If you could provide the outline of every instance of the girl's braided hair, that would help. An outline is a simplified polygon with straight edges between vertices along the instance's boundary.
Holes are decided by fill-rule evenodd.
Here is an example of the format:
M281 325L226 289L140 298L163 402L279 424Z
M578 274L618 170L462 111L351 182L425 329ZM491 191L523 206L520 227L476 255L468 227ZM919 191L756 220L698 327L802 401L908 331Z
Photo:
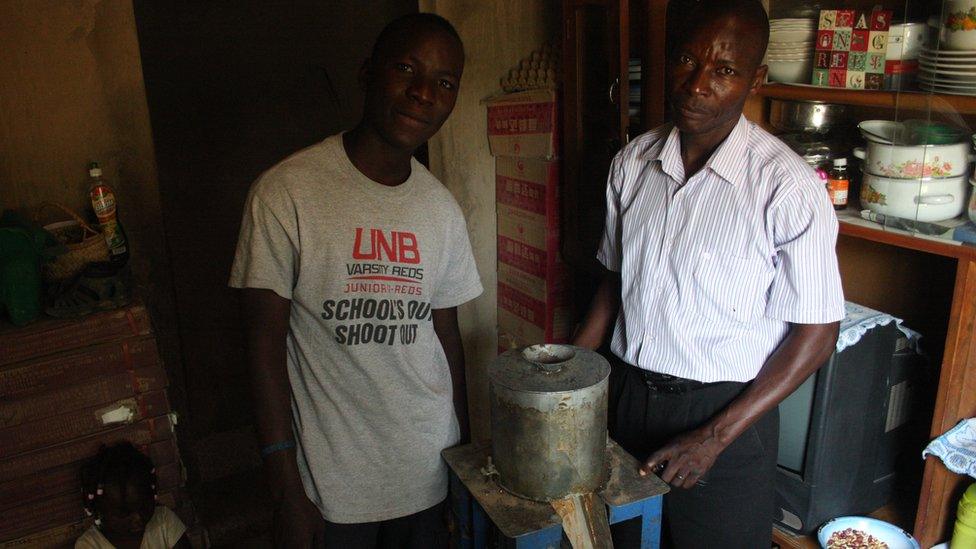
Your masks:
M124 486L130 482L137 486L147 489L156 497L156 482L155 469L151 460L128 441L123 441L110 446L102 445L95 457L83 466L81 476L85 510L88 515L96 515L96 526L99 522L97 515L97 503L102 494L103 486L109 485Z

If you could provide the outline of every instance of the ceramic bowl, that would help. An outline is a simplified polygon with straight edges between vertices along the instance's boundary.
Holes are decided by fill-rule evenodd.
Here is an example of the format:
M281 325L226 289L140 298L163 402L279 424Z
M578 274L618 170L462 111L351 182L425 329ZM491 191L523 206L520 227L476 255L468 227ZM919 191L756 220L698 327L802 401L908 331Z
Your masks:
M818 531L818 540L822 548L826 548L830 535L851 528L863 532L876 538L887 545L889 549L920 549L919 543L909 534L900 528L889 523L868 517L852 516L845 516L828 520Z

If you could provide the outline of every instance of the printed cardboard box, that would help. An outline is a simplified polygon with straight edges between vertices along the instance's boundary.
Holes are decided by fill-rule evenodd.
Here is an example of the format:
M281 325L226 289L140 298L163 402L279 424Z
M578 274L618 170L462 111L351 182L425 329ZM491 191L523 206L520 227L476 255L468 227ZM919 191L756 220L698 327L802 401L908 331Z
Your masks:
M496 188L498 259L533 276L547 278L566 268L560 266L559 253L558 163L500 156L496 161Z
M571 316L569 301L569 271L559 257L558 162L508 157L497 157L496 164L497 245L498 263L498 326L502 332L520 337L528 343L560 342L567 340Z
M534 299L500 282L498 286L498 302L497 321L499 330L512 335L531 344L538 343L563 343L568 341L571 335L572 323L571 308L568 303L545 303Z
M524 158L551 159L558 157L558 104L555 90L543 90L539 89L503 95L487 101L487 125L490 150L492 155Z
M876 8L870 11L863 11L852 9L826 9L820 11L811 82L814 86L856 89L881 90L884 83L888 34L893 11Z
M498 329L497 334L497 352L499 355L509 350L523 348L528 345L516 336L504 332Z

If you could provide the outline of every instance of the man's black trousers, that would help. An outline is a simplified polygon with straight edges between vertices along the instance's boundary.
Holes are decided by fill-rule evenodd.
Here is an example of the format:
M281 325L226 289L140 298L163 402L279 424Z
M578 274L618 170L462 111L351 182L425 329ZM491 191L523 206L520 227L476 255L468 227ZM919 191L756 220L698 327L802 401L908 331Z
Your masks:
M722 452L713 466L692 489L673 487L664 498L663 546L678 549L768 549L771 545L772 520L775 506L775 482L779 423L778 410L774 409L748 429ZM673 437L700 426L721 410L747 386L743 383L727 382L704 384L678 378L663 383L641 370L611 356L609 423L611 437L626 450L642 462ZM613 527L615 548L624 549L639 547L640 525L635 519Z

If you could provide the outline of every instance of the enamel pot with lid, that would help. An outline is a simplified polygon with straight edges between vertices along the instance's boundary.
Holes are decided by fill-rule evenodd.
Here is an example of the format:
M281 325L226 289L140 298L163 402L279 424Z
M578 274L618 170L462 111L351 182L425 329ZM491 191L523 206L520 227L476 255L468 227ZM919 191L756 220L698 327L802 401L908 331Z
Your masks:
M955 177L965 175L969 164L974 158L964 134L952 127L918 123L913 124L882 120L862 121L858 126L867 144L865 148L855 148L853 154L864 161L864 171L878 176L893 178L912 179L934 177Z
M905 179L891 178L864 173L860 195L861 206L877 213L924 222L935 222L955 218L966 210L967 177Z
M597 491L605 484L608 474L606 456L608 391L610 367L607 361L595 352L569 345L545 344L506 352L495 359L490 368L489 396L491 417L492 459L501 486L515 495L537 501L550 501L570 495Z
M864 160L864 171L871 174L892 178L913 179L921 177L957 177L965 175L972 156L969 152L969 143L959 143L943 145L898 145L881 143L868 140L866 149L859 147L854 149L853 156Z

